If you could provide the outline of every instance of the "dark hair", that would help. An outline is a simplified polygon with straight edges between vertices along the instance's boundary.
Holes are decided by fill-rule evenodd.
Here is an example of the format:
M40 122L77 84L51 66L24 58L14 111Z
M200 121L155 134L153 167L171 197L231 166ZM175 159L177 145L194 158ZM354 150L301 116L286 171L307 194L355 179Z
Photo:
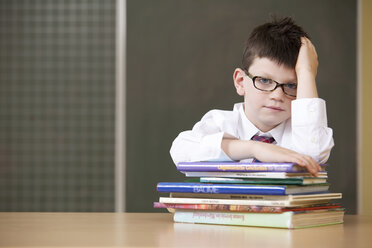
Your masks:
M253 61L256 57L263 58L263 57L271 59L281 65L284 65L291 68L295 67L301 43L301 37L309 37L305 31L299 26L295 24L294 20L290 17L286 17L278 19L274 17L272 21L256 27L252 32L245 45L242 62L243 68L248 70Z

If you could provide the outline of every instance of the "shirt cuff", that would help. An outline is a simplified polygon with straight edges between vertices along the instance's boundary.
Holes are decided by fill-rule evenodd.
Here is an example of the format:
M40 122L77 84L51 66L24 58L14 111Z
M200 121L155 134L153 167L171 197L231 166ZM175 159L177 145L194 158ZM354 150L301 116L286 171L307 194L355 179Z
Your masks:
M205 136L201 141L201 147L203 147L203 151L209 154L210 154L210 159L209 157L208 161L232 161L225 153L222 149L221 147L222 139L225 137L230 137L232 136L224 133L224 132L221 132L217 133Z
M323 126L327 126L326 104L324 100L320 98L303 98L292 101L292 116L291 114L292 122L292 127L298 127L312 125Z

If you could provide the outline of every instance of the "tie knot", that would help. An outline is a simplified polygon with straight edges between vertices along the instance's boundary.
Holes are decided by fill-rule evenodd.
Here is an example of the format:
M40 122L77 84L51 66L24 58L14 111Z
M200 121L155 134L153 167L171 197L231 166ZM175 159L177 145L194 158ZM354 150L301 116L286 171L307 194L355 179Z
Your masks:
M266 143L272 143L276 140L272 137L262 136L255 135L250 139L253 140L258 141Z

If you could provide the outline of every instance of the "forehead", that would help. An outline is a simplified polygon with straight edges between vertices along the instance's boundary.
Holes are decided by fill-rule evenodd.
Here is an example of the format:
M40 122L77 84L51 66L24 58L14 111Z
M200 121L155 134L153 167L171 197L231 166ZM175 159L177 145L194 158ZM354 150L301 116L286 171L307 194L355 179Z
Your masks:
M254 76L260 76L265 77L281 82L285 83L286 82L296 82L297 78L296 73L294 68L291 68L282 64L281 65L279 64L275 61L265 57L261 58L256 57L253 61L249 69L249 72Z

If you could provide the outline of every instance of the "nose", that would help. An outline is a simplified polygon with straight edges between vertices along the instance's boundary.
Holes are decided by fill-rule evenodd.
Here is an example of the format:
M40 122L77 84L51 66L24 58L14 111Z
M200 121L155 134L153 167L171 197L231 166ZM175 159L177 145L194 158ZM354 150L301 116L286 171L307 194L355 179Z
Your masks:
M276 89L270 93L270 98L277 100L283 101L283 99L285 96L285 95L283 87L279 86Z

